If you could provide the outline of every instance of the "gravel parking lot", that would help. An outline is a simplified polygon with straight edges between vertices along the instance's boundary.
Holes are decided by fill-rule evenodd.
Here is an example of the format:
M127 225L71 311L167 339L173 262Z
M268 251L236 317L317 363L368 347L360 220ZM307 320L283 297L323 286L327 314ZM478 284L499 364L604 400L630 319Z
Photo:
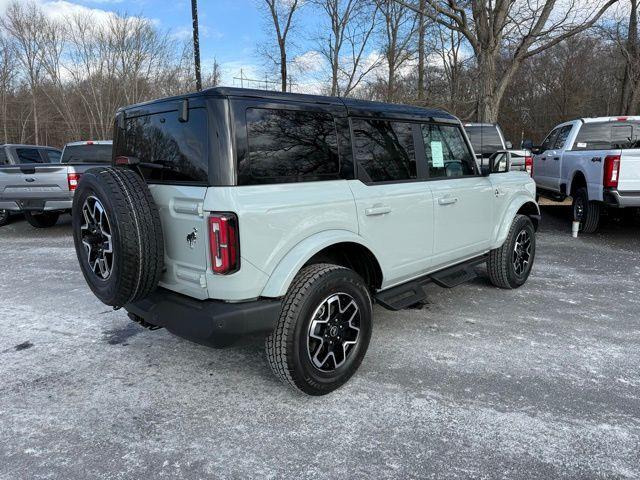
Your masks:
M376 307L372 344L359 372L346 386L325 398L299 396L281 385L268 369L261 338L249 338L232 347L218 351L190 343L163 331L150 332L129 321L123 311L112 312L92 295L79 272L73 248L69 216L51 230L35 230L19 219L0 229L0 478L286 478L640 478L640 227L609 222L599 234L571 239L566 207L544 207L536 264L528 284L516 291L495 290L484 276L453 290L429 288L430 303L422 309L392 313Z

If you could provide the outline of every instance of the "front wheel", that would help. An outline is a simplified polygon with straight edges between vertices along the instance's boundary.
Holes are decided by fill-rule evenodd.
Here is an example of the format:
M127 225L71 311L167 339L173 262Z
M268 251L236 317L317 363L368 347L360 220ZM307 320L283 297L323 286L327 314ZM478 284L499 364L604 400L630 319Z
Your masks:
M268 361L274 373L283 383L309 395L324 395L340 387L355 373L362 361L369 345L372 329L372 302L367 288L361 277L353 271L340 266L328 264L315 264L303 268L296 276L283 301L283 307L276 327L266 341L266 350Z
M514 219L504 244L499 248L490 251L487 263L487 268L491 282L498 287L508 289L518 288L525 283L529 276L534 262L536 246L535 230L530 218L524 215L517 215Z
M59 218L59 213L55 212L44 212L40 213L30 212L26 211L24 214L27 221L30 225L36 228L48 228L54 226L57 222Z
M0 208L0 227L5 225L8 224L9 220L10 214L8 210L1 210Z

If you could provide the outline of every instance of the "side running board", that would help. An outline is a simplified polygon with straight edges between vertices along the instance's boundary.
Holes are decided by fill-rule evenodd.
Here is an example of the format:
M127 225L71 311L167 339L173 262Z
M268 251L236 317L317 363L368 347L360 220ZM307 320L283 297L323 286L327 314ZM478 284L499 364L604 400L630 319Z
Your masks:
M477 276L475 269L476 266L485 262L487 257L485 254L462 263L408 282L377 293L374 297L377 303L387 309L396 311L407 308L419 303L426 301L426 295L423 288L426 284L433 282L439 286L445 288L452 288L473 279Z

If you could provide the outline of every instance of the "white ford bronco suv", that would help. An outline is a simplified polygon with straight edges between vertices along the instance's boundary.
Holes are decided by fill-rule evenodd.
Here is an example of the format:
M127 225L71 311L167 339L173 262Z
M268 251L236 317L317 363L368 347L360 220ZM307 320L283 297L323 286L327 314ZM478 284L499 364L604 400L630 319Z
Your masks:
M539 147L531 146L534 156L533 174L539 194L561 202L568 196L572 197L574 220L580 222L580 230L586 233L593 233L598 229L602 209L623 209L637 214L640 209L640 117L611 117L586 118L569 121L556 126L547 136Z
M197 93L127 107L116 112L113 166L90 170L81 177L73 202L73 226L76 251L85 279L100 301L116 308L125 307L131 319L151 328L164 327L176 334L207 345L224 346L240 335L265 332L267 358L275 374L288 385L313 396L329 393L347 381L362 362L372 334L373 302L395 311L424 301L423 285L429 281L448 288L474 277L476 265L486 262L491 282L502 288L519 288L527 279L535 257L535 232L539 219L534 183L525 172L508 172L507 162L478 171L472 150L459 120L443 111L346 99L216 87Z

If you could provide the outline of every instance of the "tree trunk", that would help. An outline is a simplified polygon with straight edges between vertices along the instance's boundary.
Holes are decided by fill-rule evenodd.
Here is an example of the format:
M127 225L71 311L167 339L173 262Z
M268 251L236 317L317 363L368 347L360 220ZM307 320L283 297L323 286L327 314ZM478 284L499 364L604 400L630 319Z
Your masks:
M631 9L629 21L629 27L626 45L626 59L620 100L619 113L623 115L633 114L633 102L635 81L634 76L639 58L638 51L638 44L637 31L638 27L637 22L637 0L631 0Z
M33 112L34 134L34 143L35 145L39 145L39 135L38 131L39 129L38 122L37 105L37 101L35 89L33 90L32 91L32 104Z
M287 92L287 60L286 47L284 41L280 39L279 43L280 51L280 63L281 85L281 92Z
M478 95L479 93L477 112L477 121L485 123L496 123L501 99L498 96L496 90L496 68L497 52L485 51L479 51L478 60L479 77L478 80Z
M419 7L420 12L418 15L419 26L418 51L418 72L417 97L420 103L424 103L425 93L425 83L424 79L425 69L425 31L426 29L424 12L426 7L425 2L427 0L420 0Z

